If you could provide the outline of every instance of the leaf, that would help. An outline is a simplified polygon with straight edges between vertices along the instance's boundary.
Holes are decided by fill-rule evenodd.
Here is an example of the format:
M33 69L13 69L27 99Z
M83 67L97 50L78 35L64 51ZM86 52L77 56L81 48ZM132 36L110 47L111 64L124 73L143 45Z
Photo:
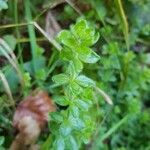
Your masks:
M79 57L80 58L84 57L82 58L84 59L85 58L92 53L92 49L88 48L89 47L83 46L81 45L77 50Z
M0 146L4 143L5 139L4 136L0 136Z
M40 80L45 81L47 76L46 72L44 68L37 70L35 76L37 80Z
M8 6L6 1L4 0L0 0L0 11L3 9L8 9Z
M19 79L17 75L15 70L10 66L6 66L4 69L4 73L6 77L8 83L12 93L18 92L17 91L19 83ZM3 91L3 88L0 81L0 91Z
M65 150L65 145L64 138L63 137L59 137L55 142L54 145L56 146L54 146L56 150Z
M79 147L76 140L75 140L74 136L70 135L67 139L67 141L66 141L68 149L73 150L78 150L79 148Z
M66 73L69 74L72 79L74 79L75 78L77 74L76 71L74 64L72 61L70 61L67 69Z
M5 35L3 38L9 46L11 49L12 50L14 50L16 46L17 42L15 37L12 35Z
M69 115L69 121L72 126L74 129L79 130L83 129L85 126L84 122L79 118L77 117L72 116L74 115Z
M63 118L59 112L51 112L50 115L50 120L52 120L58 122L62 122L63 120Z
M73 57L77 56L76 55L76 53L72 51L73 50L67 47L65 45L63 49L60 53L60 55L61 59L69 61L73 59Z
M65 90L65 94L69 97L76 96L80 94L83 90L83 89L80 85L75 82L71 82L68 86L66 86L64 90Z
M65 106L69 105L69 103L65 96L59 96L57 95L53 97L53 100L58 104L61 106Z
M76 56L74 56L73 61L75 68L77 74L81 72L83 68L83 65L79 58Z
M46 140L45 142L44 140L44 144L43 142L40 148L40 150L49 150L50 148L50 146L52 142L52 136L50 134Z
M71 33L70 31L64 30L62 31L58 34L57 39L63 44L69 47L74 49L77 44L76 40L75 39Z
M96 1L91 1L92 5L95 9L98 16L100 20L100 22L101 20L103 24L104 22L104 21L107 11L105 7L104 2L101 0L94 0Z
M95 29L94 29L88 25L87 21L83 19L82 19L78 21L75 25L71 27L71 30L72 32L78 40L78 43L83 45L86 46L91 46L96 43L99 37L99 33L95 34Z
M96 54L96 53L92 51L92 53L90 55L83 57L84 56L80 57L83 62L88 63L96 63L100 58L100 56Z
M79 117L79 110L77 106L74 105L70 107L71 112L74 117Z
M89 105L88 103L82 100L78 99L76 101L77 106L84 111L88 111Z
M81 35L83 31L87 28L87 24L86 20L82 19L80 20L76 23L76 24L71 27L71 31L72 31L74 35L75 33L75 35L80 37L80 35L83 36Z
M131 51L127 52L124 54L124 63L127 64L131 62L135 57L135 54Z
M0 150L4 150L6 149L0 146Z
M45 65L46 61L45 57L41 56L41 57L35 59L35 63L37 71L36 69L37 72L39 70L45 68ZM29 71L30 75L34 75L33 64L33 62L31 61L24 63L24 68L28 73Z
M68 136L71 132L72 130L69 124L65 123L61 124L61 125L59 130L62 136Z
M29 73L27 72L23 74L23 78L25 83L25 87L31 87L31 77Z
M90 87L95 85L95 82L91 79L83 75L79 75L76 79L76 82L80 85L84 87Z
M63 74L59 74L52 77L52 80L57 84L61 85L65 84L69 82L69 77L65 74L61 73Z

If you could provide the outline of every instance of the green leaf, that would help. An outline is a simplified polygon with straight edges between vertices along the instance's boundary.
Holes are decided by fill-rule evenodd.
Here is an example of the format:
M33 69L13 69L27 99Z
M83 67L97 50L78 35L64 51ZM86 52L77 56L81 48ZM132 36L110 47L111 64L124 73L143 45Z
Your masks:
M65 150L65 145L64 138L62 137L60 137L55 141L54 146L56 150Z
M71 82L66 88L65 86L65 92L68 96L69 94L69 97L72 97L74 94L74 96L80 94L83 90L81 86L75 82Z
M36 71L36 72L35 76L37 80L42 80L42 81L46 80L47 75L45 69L43 68L41 69Z
M40 148L40 150L49 150L50 148L50 146L52 142L52 138L51 133L46 140L45 142L44 140L44 144L43 142Z
M77 36L80 36L85 29L87 28L87 24L86 20L82 19L83 20L79 20L76 24L71 27L71 30L73 33L74 34Z
M50 114L50 120L52 120L58 122L62 122L63 120L63 118L59 112L53 112L51 113Z
M71 61L70 60L66 73L69 74L72 79L74 79L77 75L75 67L73 62Z
M3 9L8 9L8 6L6 0L0 0L0 11Z
M4 143L5 139L4 136L0 136L0 146Z
M52 80L57 84L62 85L68 83L70 79L69 78L66 74L59 74L54 76L53 75Z
M57 95L53 97L53 100L58 104L61 106L65 106L69 105L69 101L67 100L65 96L59 96Z
M5 150L5 148L0 146L0 150Z
M75 54L71 49L65 46L64 47L63 49L60 53L60 58L67 61L73 60L72 59Z
M66 143L68 144L66 144L69 150L78 150L79 148L79 147L76 140L75 140L74 136L70 135L67 139Z
M126 52L124 56L124 60L125 64L127 64L132 61L135 57L135 54L131 51L127 52Z
M79 108L76 106L74 105L70 107L71 112L74 117L79 117Z
M35 59L35 63L37 71L36 69L37 72L39 70L47 67L45 65L46 61L45 57L41 56L41 57ZM31 61L24 63L24 68L28 73L29 71L30 75L34 75L33 64L33 62Z
M69 47L74 49L77 44L77 43L74 37L71 33L70 31L64 30L62 31L58 34L57 39L63 44Z
M60 126L60 130L59 130L62 136L67 136L71 133L72 129L70 125L66 123L64 123Z
M8 83L12 93L18 92L17 91L19 83L19 79L17 74L15 70L13 70L15 69L10 66L5 66L7 67L3 68L4 69L4 73L6 77ZM0 83L0 91L3 91L3 86L1 85L1 81Z
M76 102L77 106L84 111L88 111L89 105L88 103L80 99L77 99Z
M82 58L83 56L83 59L92 53L92 49L89 48L85 46L81 45L77 50L79 57L81 57Z
M76 82L80 85L84 87L90 87L95 85L95 82L91 79L83 75L79 75L76 79Z
M96 53L92 51L93 52L89 55L87 55L83 56L83 54L80 58L83 62L88 63L96 63L100 58L100 56L96 54Z
M77 117L72 116L74 115L69 115L69 119L70 123L74 129L79 130L83 129L85 126L84 122L79 118Z
M94 0L96 1L91 1L91 2L93 6L96 11L97 15L95 16L98 16L98 19L103 22L104 22L104 21L107 11L106 7L105 9L104 1L100 0Z
M31 77L29 73L27 72L23 74L23 78L25 83L25 87L31 87Z
M83 19L79 20L74 26L71 27L72 34L73 33L78 40L79 45L80 43L85 46L91 46L96 43L99 37L99 33L95 34L95 29L94 29L88 25L87 21Z
M9 46L11 49L12 50L14 50L16 46L17 42L15 37L12 35L5 35L3 38Z
M75 68L77 74L81 72L83 68L83 64L82 63L79 59L78 56L74 56L73 61Z

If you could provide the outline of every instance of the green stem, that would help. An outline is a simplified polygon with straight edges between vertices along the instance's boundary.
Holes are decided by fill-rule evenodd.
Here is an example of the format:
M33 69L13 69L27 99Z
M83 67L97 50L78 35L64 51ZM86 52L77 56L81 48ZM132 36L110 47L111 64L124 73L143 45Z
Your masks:
M115 132L120 126L126 122L127 122L128 116L129 115L126 116L122 119L116 124L106 133L100 138L100 142L102 142Z
M116 8L117 6L118 13L120 17L122 28L122 29L124 36L126 44L127 49L128 51L130 47L129 42L129 29L127 19L123 8L122 1L120 0L115 0Z
M30 24L28 24L28 29L30 41L31 46L32 60L33 68L33 72L35 73L37 69L36 68L36 64L35 60L37 56L36 50L37 48L36 38L34 25ZM28 23L32 22L32 16L30 6L30 2L29 0L25 0L24 2L25 10L25 15Z
M14 5L14 16L15 24L18 24L19 23L18 14L18 0L15 0ZM20 43L17 43L18 51L18 53L21 63L23 69L23 64L22 51ZM20 39L20 34L18 26L17 25L15 29L16 31L17 39Z

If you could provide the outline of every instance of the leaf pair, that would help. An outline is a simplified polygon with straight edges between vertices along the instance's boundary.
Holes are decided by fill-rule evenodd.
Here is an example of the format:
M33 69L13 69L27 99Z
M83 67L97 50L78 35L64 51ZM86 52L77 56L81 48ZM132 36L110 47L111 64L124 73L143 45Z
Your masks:
M99 56L89 47L96 43L99 37L99 33L95 33L95 29L94 29L88 25L88 24L84 19L80 20L74 25L72 25L70 31L66 30L61 31L58 35L57 38L64 46L64 47L61 53L61 57L66 60L73 60L76 68L79 64L80 67L77 68L78 71L82 70L82 63L80 62L89 63L95 63L99 60Z

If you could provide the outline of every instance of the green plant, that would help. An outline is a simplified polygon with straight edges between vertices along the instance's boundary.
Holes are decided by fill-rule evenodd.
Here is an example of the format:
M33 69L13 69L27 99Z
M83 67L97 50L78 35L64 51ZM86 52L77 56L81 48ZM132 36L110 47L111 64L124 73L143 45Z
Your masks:
M56 103L60 106L65 107L64 111L60 109L59 112L51 113L50 117L52 121L50 124L50 129L52 132L53 141L51 147L53 149L58 149L56 150L65 149L79 149L83 143L88 143L89 140L95 128L95 118L92 112L92 108L95 103L93 100L93 90L96 85L94 81L90 78L82 74L84 66L83 62L84 63L95 63L99 60L99 56L90 48L93 44L95 44L98 39L99 35L95 31L85 20L81 19L74 25L72 25L70 30L64 30L59 33L57 37L58 41L61 43L63 47L60 53L60 60L62 64L62 69L63 73L53 76L52 79L55 83L51 88L57 87L57 91L53 98Z
M57 149L73 149L106 150L110 149L115 150L150 150L149 138L150 123L149 115L150 111L149 107L150 85L150 57L149 50L150 20L149 13L150 2L146 0L141 1L137 0L129 0L125 1L121 0L109 1L98 0L76 1L73 3L69 1L58 0L50 1L35 0L31 2L28 0L21 5L19 0L11 1L0 0L0 32L1 36L0 43L0 133L0 147L8 148L13 140L13 134L12 119L15 107L25 96L29 95L34 89L39 88L48 91L58 108L57 112L49 114L49 125L46 133L43 131L37 143L40 145L42 150ZM69 30L62 30L55 38L45 32L43 27L49 20L45 19L49 11L60 27L66 29L71 24L76 22L76 25L71 25ZM113 99L113 105L106 104L104 100L111 104Z

